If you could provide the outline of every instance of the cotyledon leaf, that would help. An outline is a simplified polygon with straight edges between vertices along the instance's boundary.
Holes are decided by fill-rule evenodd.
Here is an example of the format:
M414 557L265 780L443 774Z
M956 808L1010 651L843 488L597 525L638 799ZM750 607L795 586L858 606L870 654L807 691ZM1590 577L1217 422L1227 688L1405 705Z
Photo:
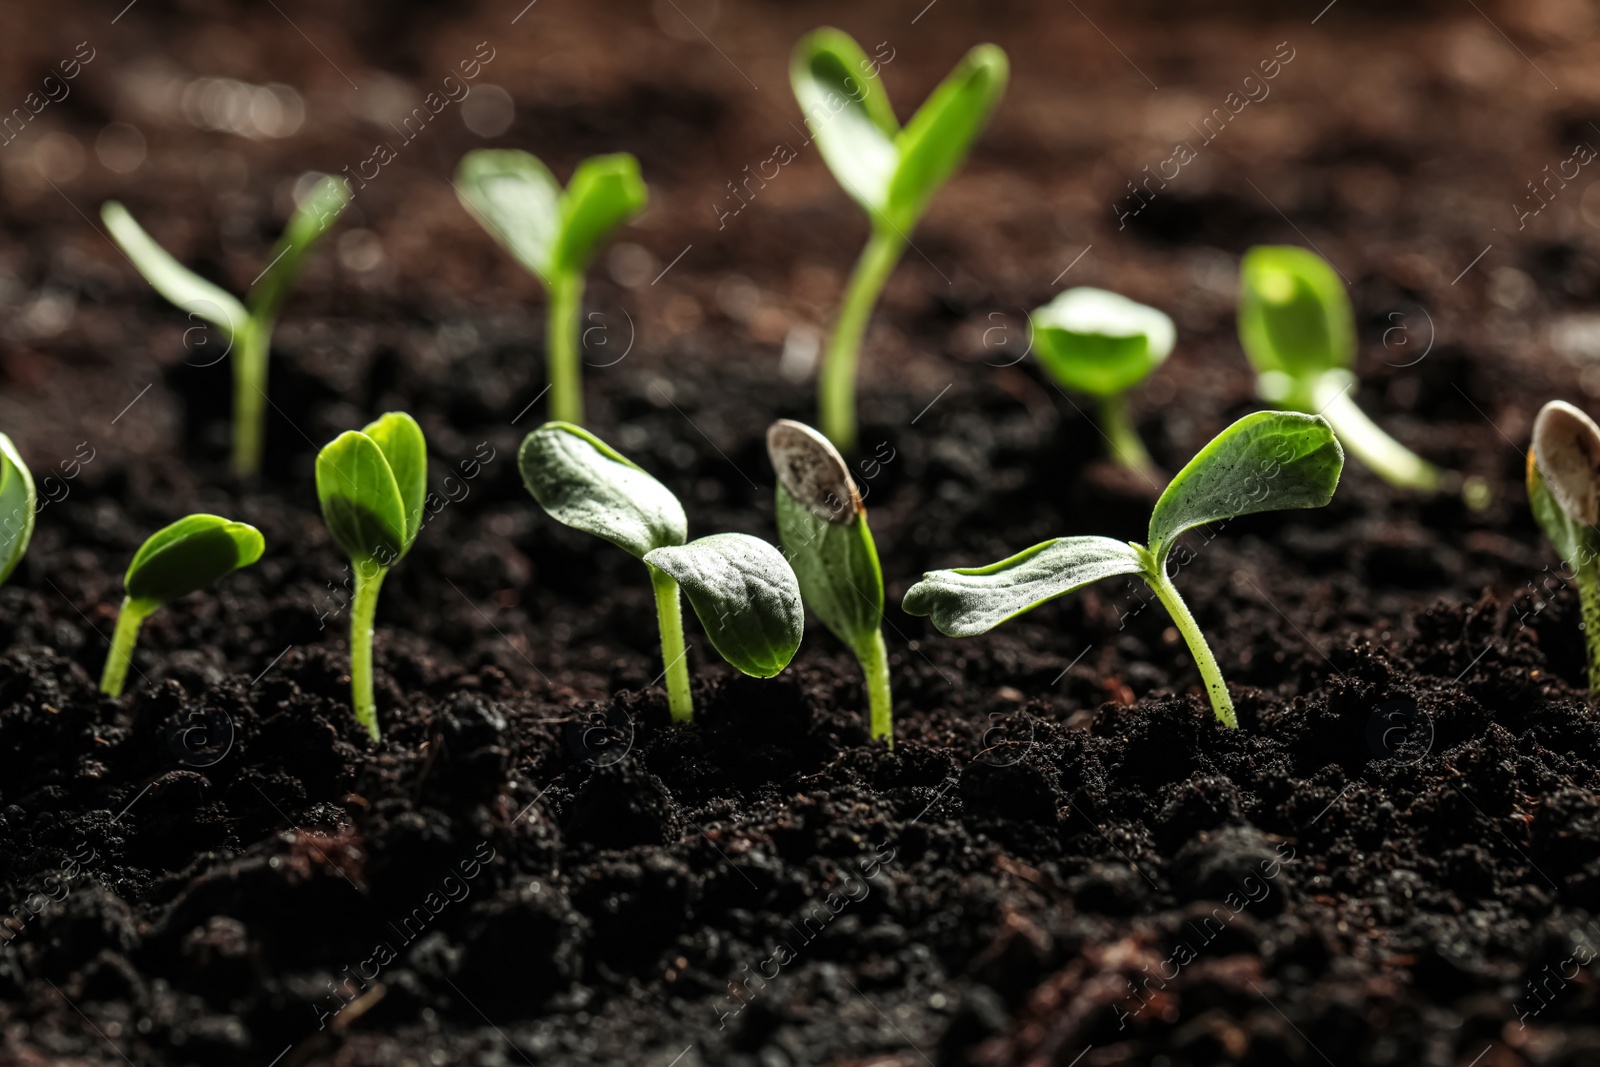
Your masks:
M682 545L687 537L687 520L680 502L664 485L583 428L565 422L551 422L530 433L519 450L518 464L526 486L543 509L560 523L608 540L639 558L662 546Z
M704 537L684 545L657 548L644 556L646 562L678 580L718 653L741 672L760 678L774 677L789 664L803 637L804 617L800 590L793 571L781 553L769 543L745 534L725 533Z

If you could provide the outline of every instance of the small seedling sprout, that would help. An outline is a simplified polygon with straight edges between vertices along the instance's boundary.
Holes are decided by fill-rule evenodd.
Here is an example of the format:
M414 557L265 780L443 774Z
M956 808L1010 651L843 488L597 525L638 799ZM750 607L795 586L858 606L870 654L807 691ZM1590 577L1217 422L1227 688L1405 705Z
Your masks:
M693 719L679 591L681 585L719 655L741 672L761 679L775 676L788 665L801 641L804 620L800 589L790 565L775 547L757 538L739 533L714 534L687 543L687 520L679 500L664 485L583 428L565 422L550 422L527 435L517 457L526 487L544 511L560 523L611 542L646 563L655 593L670 714L674 722Z
M1574 577L1579 595L1588 654L1588 681L1591 698L1600 695L1600 526L1600 428L1585 412L1563 401L1551 401L1542 408L1535 420L1531 447L1527 455L1526 477L1531 508L1537 521L1562 557L1562 567Z
M0 585L10 578L26 552L34 527L37 503L35 486L30 472L10 438L0 432Z
M842 457L824 436L802 423L778 419L767 431L768 455L777 474L776 510L781 542L796 575L803 600L831 632L852 649L864 672L869 703L871 735L893 744L892 705L887 653L881 630L884 602L884 587L878 556L859 492Z
M355 586L351 612L350 640L352 704L356 719L376 742L380 735L373 692L372 648L376 607L380 588L390 568L408 553L420 528L427 475L426 443L420 427L409 414L390 411L359 431L346 431L319 451L314 472L322 513L331 537L352 562Z
M264 537L252 526L209 514L192 514L152 534L137 551L124 577L125 592L100 682L100 691L114 698L121 695L137 638L142 622L165 603L207 587L225 575L259 560L264 550Z
M227 347L217 358L233 353L234 402L233 465L236 474L250 477L259 471L263 447L268 360L272 333L278 314L300 272L310 248L344 210L352 195L346 179L324 177L298 206L273 249L267 266L249 290L244 305L225 291L182 266L141 228L121 204L112 200L102 206L101 216L117 245L157 292L191 317L208 321L220 330Z
M821 28L800 39L791 59L791 85L820 153L837 180L869 217L872 232L853 272L819 376L820 423L825 434L844 452L853 450L856 434L855 386L858 351L875 302L933 195L960 165L1005 88L1009 72L1006 54L992 43L975 46L920 107L906 126L899 126L874 64L850 36L834 28Z
M579 341L585 270L611 234L645 209L648 194L634 156L624 153L593 157L581 162L564 192L544 164L525 151L485 149L467 153L458 167L455 183L460 202L508 252L539 279L547 293L547 369L550 418L581 425L583 410Z
M1464 479L1454 472L1443 471L1411 452L1381 429L1355 403L1356 380L1353 370L1357 348L1354 313L1343 281L1333 267L1318 254L1295 246L1256 246L1242 257L1238 321L1240 341L1256 372L1258 394L1270 404L1324 416L1333 427L1343 446L1390 484L1427 494L1458 487L1468 505L1478 509L1489 503L1489 489L1480 477Z
M1043 368L1064 388L1091 395L1100 403L1100 424L1116 461L1154 480L1158 475L1128 410L1126 393L1141 383L1167 358L1175 342L1174 322L1162 312L1111 292L1085 286L1064 291L1049 303L1031 312L1033 352Z
M1194 527L1256 512L1325 506L1336 490L1344 455L1330 425L1321 417L1289 412L1266 411L1244 416L1212 440L1173 479L1155 504L1148 528L1148 546L1096 536L1065 537L1047 541L987 567L928 572L906 593L904 608L909 614L930 616L941 633L957 637L976 636L1009 619L1098 580L1119 575L1135 575L1142 579L1166 608L1193 655L1217 718L1231 729L1238 722L1227 687L1204 636L1166 571L1178 535Z

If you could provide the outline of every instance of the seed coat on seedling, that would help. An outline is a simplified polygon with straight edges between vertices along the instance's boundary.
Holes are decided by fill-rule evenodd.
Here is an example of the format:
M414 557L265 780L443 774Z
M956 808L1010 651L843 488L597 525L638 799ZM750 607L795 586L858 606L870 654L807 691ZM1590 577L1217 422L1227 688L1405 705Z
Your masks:
M872 736L893 746L892 702L887 653L881 629L885 596L880 562L860 494L845 462L827 438L807 425L789 420L777 420L767 431L768 455L777 474L776 509L781 543L796 575L803 600L831 632L850 648L862 666L866 684Z
M1562 401L1551 401L1540 410L1533 425L1532 446L1527 454L1526 477L1531 509L1542 530L1561 554L1563 567L1571 572L1578 588L1588 652L1588 683L1592 700L1600 691L1600 529L1596 525L1600 520L1600 427L1581 409Z
M1146 546L1095 535L1048 540L989 566L928 572L905 594L904 609L911 615L929 616L941 632L954 637L974 636L1060 596L1107 577L1133 574L1143 580L1166 608L1193 655L1217 719L1230 728L1238 726L1232 701L1209 645L1168 574L1167 564L1177 537L1193 527L1258 512L1323 506L1332 498L1343 464L1343 452L1330 425L1321 417L1289 412L1266 411L1244 416L1212 440L1172 479L1152 510Z
M14 444L7 435L0 433L0 586L8 580L24 556L33 532L37 507L36 488L30 472Z

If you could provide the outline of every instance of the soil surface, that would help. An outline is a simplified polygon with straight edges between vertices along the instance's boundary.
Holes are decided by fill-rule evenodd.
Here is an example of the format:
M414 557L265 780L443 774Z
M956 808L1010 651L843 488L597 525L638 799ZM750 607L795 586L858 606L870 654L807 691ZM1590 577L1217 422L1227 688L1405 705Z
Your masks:
M31 463L44 503L27 559L0 592L0 902L12 917L0 955L0 1062L174 1064L1120 1065L1572 1065L1600 1063L1600 722L1587 706L1578 603L1530 518L1520 483L1531 416L1547 398L1600 398L1600 190L1568 160L1600 138L1600 21L1576 3L1113 6L944 1L926 9L729 3L392 5L141 1L126 11L74 2L0 14L0 89L7 109L77 54L78 76L0 149L0 425ZM591 427L682 496L696 535L733 529L775 539L765 425L813 415L811 366L867 224L806 144L784 66L794 39L832 22L875 49L902 118L972 42L994 39L1011 53L1014 82L972 161L937 198L880 305L863 354L861 479L894 606L924 568L986 563L1053 535L1142 536L1154 490L1109 468L1095 424L1027 360L1022 314L1071 284L1099 284L1164 308L1179 322L1179 348L1132 403L1155 459L1170 471L1257 401L1232 326L1236 256L1255 242L1312 243L1347 277L1363 331L1360 404L1429 459L1485 479L1495 498L1484 511L1394 491L1352 462L1329 508L1240 519L1187 538L1194 557L1177 579L1233 687L1242 729L1217 726L1177 633L1147 592L1109 581L962 642L888 610L898 745L869 742L857 666L815 622L791 668L770 682L736 676L689 621L696 722L668 724L648 579L631 557L549 522L522 489L513 453L543 413L542 294L458 206L447 180L462 152L486 144L529 147L563 177L587 154L634 151L651 186L652 208L591 271L586 393ZM230 371L223 341L160 301L98 230L97 205L118 198L180 259L239 292L258 274L306 171L361 171L382 141L397 148L314 256L274 338L267 471L248 486L227 473ZM382 742L370 744L348 711L346 568L320 522L311 472L317 446L395 408L415 414L427 434L440 507L383 588L375 650ZM198 509L256 524L266 558L147 622L123 699L95 693L127 561L149 531ZM402 117L476 55L470 94L407 138Z

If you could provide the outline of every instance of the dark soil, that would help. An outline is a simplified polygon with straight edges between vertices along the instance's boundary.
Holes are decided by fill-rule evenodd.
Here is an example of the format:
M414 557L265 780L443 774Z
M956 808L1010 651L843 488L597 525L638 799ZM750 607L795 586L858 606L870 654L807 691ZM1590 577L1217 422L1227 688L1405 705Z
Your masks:
M940 3L922 14L838 5L573 5L358 8L143 0L115 22L102 4L0 12L0 102L19 101L86 36L98 51L73 88L0 152L1 419L49 497L26 561L0 593L0 901L14 918L0 956L0 1055L5 1063L278 1064L342 1063L1139 1065L1600 1063L1600 723L1586 705L1579 613L1522 501L1523 441L1540 402L1599 394L1600 204L1580 177L1519 231L1515 204L1600 121L1596 22L1584 7L1515 4L1313 8ZM1175 314L1181 345L1134 403L1154 456L1171 470L1256 401L1231 329L1234 257L1258 241L1314 242L1348 278L1364 329L1362 404L1428 458L1487 479L1496 501L1482 512L1396 493L1353 464L1328 509L1240 519L1206 539L1178 580L1234 688L1242 729L1217 726L1175 629L1131 587L1106 582L970 641L888 611L899 744L869 743L857 667L816 624L788 672L760 683L723 667L690 622L697 721L668 724L647 578L627 555L547 521L520 487L513 451L542 414L542 298L458 206L444 177L479 138L447 114L375 180L317 254L274 339L269 465L253 487L227 475L228 364L145 286L88 220L115 195L187 263L240 290L262 267L299 174L367 158L388 95L426 92L486 38L496 51L481 77L516 98L515 123L488 143L530 147L564 176L587 153L633 150L652 186L653 210L591 274L590 424L683 497L695 535L732 529L775 538L763 429L773 417L811 417L813 386L792 368L828 321L865 225L808 148L736 216L726 187L798 135L783 69L792 40L825 21L895 49L884 75L903 115L972 41L994 39L1011 51L1015 82L974 162L941 194L881 306L864 355L862 480L894 605L923 568L988 562L1052 535L1141 536L1152 494L1107 467L1095 426L1020 356L1019 313L1072 283L1110 286ZM388 409L410 410L425 427L443 507L384 586L376 643L382 743L370 744L349 713L342 562L320 523L311 475L316 446ZM126 561L149 531L195 509L254 522L267 536L267 557L147 623L124 699L95 694ZM281 141L197 129L176 101L200 75L296 86L305 126ZM1120 229L1128 189L1286 40L1292 53L1270 89ZM112 121L138 125L149 153L131 174L108 170L96 140Z

